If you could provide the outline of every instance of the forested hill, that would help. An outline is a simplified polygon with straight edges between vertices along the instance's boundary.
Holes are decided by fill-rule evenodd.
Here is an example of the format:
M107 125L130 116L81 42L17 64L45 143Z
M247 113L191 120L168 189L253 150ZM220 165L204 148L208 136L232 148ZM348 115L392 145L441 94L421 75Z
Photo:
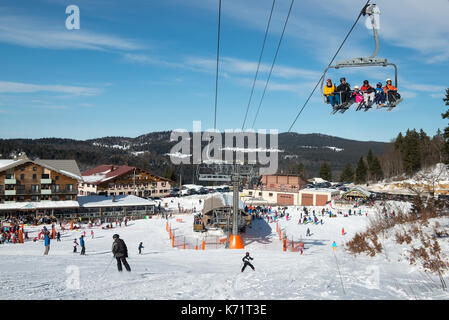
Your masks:
M85 170L100 164L122 164L135 165L151 170L160 175L166 175L170 169L175 176L179 169L172 165L167 154L176 142L170 142L170 131L150 133L136 137L105 137L87 140L81 140L54 138L28 139L0 139L0 158L11 158L19 152L25 152L30 158L53 159L76 159L81 171ZM341 171L347 163L356 164L362 154L366 155L370 148L375 156L383 154L391 144L371 141L365 142L318 134L280 133L279 138L279 147L282 151L279 155L279 172L286 172L293 166L299 162L303 163L309 175L316 175L322 162L328 162L334 172ZM184 166L186 182L191 181L192 173L188 166Z

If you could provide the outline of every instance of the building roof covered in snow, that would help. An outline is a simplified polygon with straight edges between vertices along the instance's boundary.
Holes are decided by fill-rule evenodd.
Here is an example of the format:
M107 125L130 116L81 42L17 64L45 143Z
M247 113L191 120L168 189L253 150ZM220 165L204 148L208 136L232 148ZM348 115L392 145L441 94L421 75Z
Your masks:
M220 193L213 193L215 194L210 194L204 201L204 205L203 210L205 213L210 211L214 209L226 207L233 207L233 196L232 194ZM239 199L239 208L243 210L245 206L244 202Z
M124 165L118 166L120 165L109 165L103 164L96 167L86 171L82 173L82 177L84 182L92 184L98 184L118 178L126 174L132 173L136 171L146 171L137 167ZM159 180L167 181L171 181L171 180L152 174L150 174Z
M64 175L78 180L82 180L81 173L77 164L75 160L64 160L42 159L29 159L25 154L16 159L0 159L0 172L5 171L30 162L54 171Z
M106 196L92 195L90 196L78 196L78 200L79 206L84 208L107 207L115 207L138 206L157 206L155 201L142 198L132 195Z

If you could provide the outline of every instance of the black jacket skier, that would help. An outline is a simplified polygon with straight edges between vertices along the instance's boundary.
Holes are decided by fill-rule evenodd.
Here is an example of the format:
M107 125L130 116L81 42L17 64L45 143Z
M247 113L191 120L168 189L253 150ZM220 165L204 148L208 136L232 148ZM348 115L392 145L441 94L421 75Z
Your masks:
M112 252L117 261L117 263L118 271L122 271L122 262L128 272L132 271L126 259L128 256L128 251L125 242L121 239L120 239L118 234L114 234L113 237L114 241L112 245Z
M348 101L350 97L350 93L351 89L350 90L350 85L347 83L345 78L341 78L340 80L341 84L337 86L336 91L341 93L341 102L342 104Z
M242 261L244 262L243 269L242 267L241 272L243 272L247 266L250 266L254 272L255 270L254 266L250 263L250 260L254 260L252 259L254 258L250 257L249 252L246 252L246 254L242 259Z

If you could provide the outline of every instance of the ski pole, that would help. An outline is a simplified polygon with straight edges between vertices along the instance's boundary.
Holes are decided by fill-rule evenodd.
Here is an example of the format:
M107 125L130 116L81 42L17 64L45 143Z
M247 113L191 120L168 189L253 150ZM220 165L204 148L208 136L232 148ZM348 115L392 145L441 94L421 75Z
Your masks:
M108 269L114 258L114 256L113 256L110 261L109 263L100 277L100 278L105 274Z

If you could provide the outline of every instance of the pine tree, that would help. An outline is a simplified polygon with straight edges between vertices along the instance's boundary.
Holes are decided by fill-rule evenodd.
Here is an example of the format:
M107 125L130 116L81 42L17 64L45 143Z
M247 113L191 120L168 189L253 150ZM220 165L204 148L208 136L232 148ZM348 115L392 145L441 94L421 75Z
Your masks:
M349 163L348 163L343 170L340 177L340 182L353 182L354 180L354 172L351 164Z
M380 163L379 159L376 157L374 157L372 161L371 168L370 166L371 177L376 181L383 179L383 172Z
M327 163L325 162L321 165L319 173L320 178L321 178L327 181L331 181L332 179L332 174L330 165Z
M443 154L445 161L446 164L449 164L449 126L448 126L444 128L443 139L444 137L444 143L442 148ZM443 101L444 101L446 106L449 106L449 87L447 90L446 88L446 94L444 99L443 97ZM441 114L441 115L443 119L448 119L449 117L449 108L445 113Z
M417 131L415 129L411 130L408 130L404 139L402 151L401 151L404 169L406 174L410 175L416 172L421 168L421 158L420 141L420 137Z
M362 184L366 182L367 173L367 169L365 165L363 157L360 157L359 162L358 160L357 166L355 172L355 183L360 184Z

